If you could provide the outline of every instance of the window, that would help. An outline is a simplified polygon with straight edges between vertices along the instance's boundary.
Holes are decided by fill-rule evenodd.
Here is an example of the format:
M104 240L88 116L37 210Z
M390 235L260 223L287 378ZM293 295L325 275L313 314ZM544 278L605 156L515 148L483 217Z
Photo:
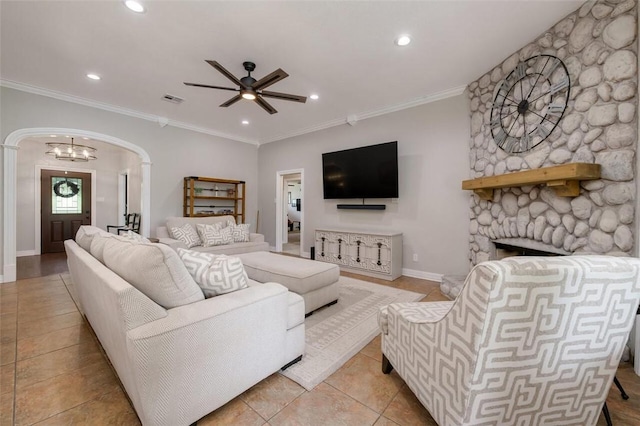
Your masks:
M78 178L52 177L51 185L52 187L52 214L82 214L82 179Z

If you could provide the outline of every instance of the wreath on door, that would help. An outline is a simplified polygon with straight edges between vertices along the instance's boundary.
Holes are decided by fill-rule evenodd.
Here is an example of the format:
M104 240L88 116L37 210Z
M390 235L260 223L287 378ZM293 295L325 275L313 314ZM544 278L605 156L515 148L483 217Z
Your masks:
M79 186L75 183L66 179L56 183L53 187L54 193L58 196L64 198L70 198L78 194L79 190Z

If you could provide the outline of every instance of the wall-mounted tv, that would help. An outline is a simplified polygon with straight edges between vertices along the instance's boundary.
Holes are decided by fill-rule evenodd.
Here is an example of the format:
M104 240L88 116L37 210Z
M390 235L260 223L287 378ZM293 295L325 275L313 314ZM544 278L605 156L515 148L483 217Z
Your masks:
M323 181L324 199L385 198L398 198L398 166L397 141L322 154L323 168Z

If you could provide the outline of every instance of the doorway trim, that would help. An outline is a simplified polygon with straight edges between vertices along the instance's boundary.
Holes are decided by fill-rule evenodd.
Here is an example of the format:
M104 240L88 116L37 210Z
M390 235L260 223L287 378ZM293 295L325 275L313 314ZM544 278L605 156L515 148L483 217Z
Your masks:
M42 170L68 171L73 172L86 173L91 174L91 224L95 226L96 220L96 169L68 168L56 166L42 165L35 165L35 193L34 195L36 212L41 204L41 174ZM42 251L41 239L42 227L42 213L38 214L36 213L34 225L35 235L35 251L34 255L41 255ZM17 257L30 255L23 252L16 252Z
M51 134L63 134L75 137L86 137L121 147L137 154L141 159L142 188L141 199L141 215L142 223L141 234L148 237L150 229L150 215L151 209L150 194L151 161L147 152L142 148L130 142L108 135L86 130L63 128L44 127L19 129L9 134L2 145L3 151L3 206L2 253L3 261L0 282L11 282L16 280L16 224L17 152L19 148L19 143L26 138L47 136Z
M130 188L129 187L130 169L127 168L119 171L118 176L118 226L124 226L126 221L126 214L128 213L129 205Z
M304 200L305 189L304 188L305 183L304 176L304 169L292 169L290 170L276 171L276 235L275 252L282 252L284 225L286 218L284 211L285 192L284 189L286 175L296 174L300 175L302 199L303 199L300 215L301 219L300 234L300 255L306 254L303 249L304 245L304 230L306 221L304 215L306 202Z

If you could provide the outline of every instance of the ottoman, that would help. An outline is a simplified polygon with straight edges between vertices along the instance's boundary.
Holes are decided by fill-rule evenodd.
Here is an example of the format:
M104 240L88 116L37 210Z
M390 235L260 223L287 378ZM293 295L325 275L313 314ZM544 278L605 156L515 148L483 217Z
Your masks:
M338 281L340 274L339 266L333 264L300 258L292 257L262 251L235 255L241 259L249 278L262 283L267 282L274 282L282 284L291 291L300 295L305 300L305 312L307 316L313 311L321 307L337 302L339 295Z

